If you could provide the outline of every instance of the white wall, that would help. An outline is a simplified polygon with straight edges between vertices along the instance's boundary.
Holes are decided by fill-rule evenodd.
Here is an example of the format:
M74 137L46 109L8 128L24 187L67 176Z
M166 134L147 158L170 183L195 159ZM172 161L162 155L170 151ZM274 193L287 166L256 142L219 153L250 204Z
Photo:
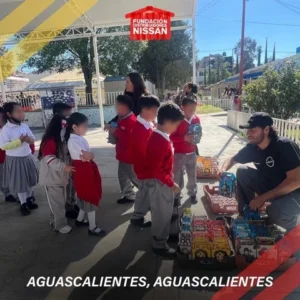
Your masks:
M242 131L239 128L240 125L245 124L247 123L251 115L250 113L246 113L229 110L227 116L227 125L228 127L237 131Z
M25 112L25 121L27 125L31 128L44 128L43 113L42 111L39 111L35 112Z

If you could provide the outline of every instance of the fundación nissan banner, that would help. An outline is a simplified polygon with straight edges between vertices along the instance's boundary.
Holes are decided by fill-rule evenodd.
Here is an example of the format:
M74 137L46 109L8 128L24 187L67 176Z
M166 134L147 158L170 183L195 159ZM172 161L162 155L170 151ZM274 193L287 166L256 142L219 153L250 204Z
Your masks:
M125 15L126 18L130 18L130 40L171 40L171 18L175 16L175 14L169 11L163 10L152 6L148 6L144 8L130 13Z
M0 82L3 81L12 74L31 57L34 55L58 36L66 29L70 26L85 13L95 5L99 0L68 0L65 4L60 7L57 11L40 24L11 49L5 53L0 58ZM0 47L13 36L17 34L34 19L44 12L49 7L56 1L54 0L25 0L5 17L0 22ZM46 37L43 39L34 40L37 35L38 37L40 32L44 32Z

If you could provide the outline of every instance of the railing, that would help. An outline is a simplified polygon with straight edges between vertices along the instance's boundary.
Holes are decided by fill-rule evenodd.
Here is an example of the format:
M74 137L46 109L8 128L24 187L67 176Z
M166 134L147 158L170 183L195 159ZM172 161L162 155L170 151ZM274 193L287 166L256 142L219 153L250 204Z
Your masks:
M233 100L231 99L214 99L210 100L201 100L200 103L206 105L210 105L221 108L221 109L226 110L231 110L233 107Z
M80 96L76 96L76 102L78 107L87 106L99 106L97 94L86 94L85 97ZM116 92L109 92L103 93L103 105L114 105L116 100L117 96L122 94L125 92L123 91L120 91Z
M24 111L26 112L30 112L40 110L42 109L41 100L38 96L37 98L31 96L22 98L16 97L11 97L6 95L6 102L16 102L22 106ZM2 97L0 103L2 107L3 104Z
M277 129L278 133L279 136L288 138L292 140L300 146L300 123L290 121L281 119L273 118L275 128ZM242 124L246 124L249 119L251 115L252 114L233 111L228 111L227 120L227 126L237 131L245 132L238 128Z

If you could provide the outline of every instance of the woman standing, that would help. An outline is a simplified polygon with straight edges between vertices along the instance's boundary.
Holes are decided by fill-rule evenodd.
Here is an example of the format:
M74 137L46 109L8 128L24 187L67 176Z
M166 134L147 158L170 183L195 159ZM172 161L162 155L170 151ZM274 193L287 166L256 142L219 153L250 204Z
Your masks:
M185 84L183 89L176 97L174 101L177 105L181 107L182 101L184 97L190 97L196 99L197 99L197 97L196 95L198 91L197 85L190 82Z

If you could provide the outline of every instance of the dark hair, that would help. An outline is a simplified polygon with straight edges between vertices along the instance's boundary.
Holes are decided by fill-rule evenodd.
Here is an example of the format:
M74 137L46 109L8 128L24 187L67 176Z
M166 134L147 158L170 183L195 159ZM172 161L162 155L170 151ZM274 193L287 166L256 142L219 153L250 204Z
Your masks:
M65 103L61 102L58 102L54 104L52 108L53 110L53 115L60 114L58 115L62 115L64 111L69 110L73 109L72 108L71 106Z
M65 136L65 140L68 141L72 132L73 128L72 130L73 125L77 125L78 126L88 121L88 119L84 114L77 112L74 113L73 112L69 118L68 117L66 131Z
M188 82L187 84L189 89L191 89L191 91L193 94L197 94L198 90L198 89L197 85L192 83L193 82Z
M4 108L2 107L0 107L0 113L6 114L5 113Z
M13 111L15 107L15 106L19 106L21 105L16 102L6 102L8 103L4 103L3 107L5 114L5 116L6 120L10 120L10 116L9 118L8 113L10 113L10 115Z
M142 96L139 100L138 103L141 110L144 108L160 107L160 102L158 98L156 96L152 95L144 95L146 96Z
M56 146L56 156L59 157L63 152L63 142L61 137L62 121L63 120L62 116L58 115L54 115L46 129L46 131L42 139L38 156L38 159L42 159L43 155L42 154L42 150L48 140L52 138L54 139Z
M128 74L127 77L129 77L134 87L134 92L133 92L136 99L139 99L143 94L147 92L147 90L143 78L140 73L136 72L132 72Z
M182 101L182 106L185 106L191 104L197 105L197 103L196 99L189 97L184 97Z
M134 106L133 100L130 96L126 95L119 95L117 98L117 102L121 104L125 105L130 109L128 110L132 110L133 108L133 104Z
M278 133L276 128L274 127L276 126L270 126L269 134L268 135L270 139L277 139L278 137Z
M157 116L158 124L163 125L166 120L169 121L176 122L184 119L184 115L182 111L179 107L179 106L169 101L161 106L158 112L158 118Z

